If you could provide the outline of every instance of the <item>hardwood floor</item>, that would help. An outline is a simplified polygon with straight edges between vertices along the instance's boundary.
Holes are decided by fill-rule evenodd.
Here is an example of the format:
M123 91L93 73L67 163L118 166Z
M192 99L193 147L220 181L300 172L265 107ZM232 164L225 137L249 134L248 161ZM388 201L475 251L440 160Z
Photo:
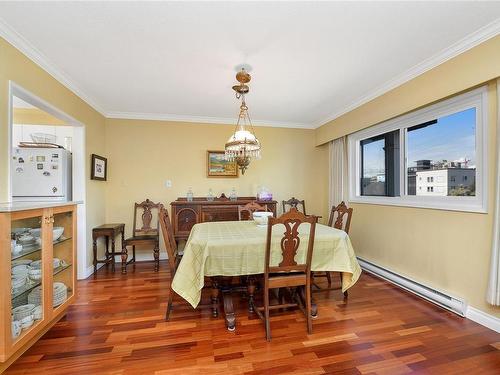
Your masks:
M264 324L255 316L249 316L246 310L246 302L235 298L237 317L236 332L230 333L225 328L223 318L214 319L208 306L194 310L177 298L169 323L164 321L169 276L166 263L160 264L160 273L154 273L154 263L138 263L134 271L131 265L127 275L108 273L104 267L98 273L98 278L79 282L79 294L76 302L61 321L7 370L6 374L169 374L279 374L292 373L315 374L398 374L413 373L454 374L491 374L500 372L500 334L434 306L366 273L350 291L348 302L343 301L340 291L314 294L320 315L313 323L313 335L307 335L304 317L300 311L276 312L271 319L272 342L266 343Z

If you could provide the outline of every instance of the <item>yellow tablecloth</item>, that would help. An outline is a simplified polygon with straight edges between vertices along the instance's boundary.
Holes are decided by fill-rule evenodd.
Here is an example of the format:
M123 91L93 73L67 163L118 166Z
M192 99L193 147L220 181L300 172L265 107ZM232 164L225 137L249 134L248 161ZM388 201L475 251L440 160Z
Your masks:
M196 224L192 229L184 250L184 254L172 283L173 290L196 308L200 301L205 276L236 276L258 274L264 273L265 246L267 234L267 227L259 227L252 221L229 221L227 222L211 222ZM318 223L316 228L312 262L312 271L337 271L343 273L343 280L342 291L347 290L357 281L361 273L361 269L358 263L348 235L344 232ZM284 230L284 225L276 225L273 229L273 236L271 252L271 265L277 265L281 260L280 240L283 236ZM305 223L299 227L300 244L296 258L298 262L304 261L309 234L309 224Z

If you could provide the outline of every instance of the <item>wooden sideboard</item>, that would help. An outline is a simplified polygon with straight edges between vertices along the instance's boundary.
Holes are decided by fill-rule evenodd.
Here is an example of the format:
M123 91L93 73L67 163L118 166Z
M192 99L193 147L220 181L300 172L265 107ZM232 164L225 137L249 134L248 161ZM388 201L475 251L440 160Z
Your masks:
M197 223L215 221L238 221L238 207L254 201L263 206L264 206L276 216L276 201L262 201L258 200L254 197L238 197L237 200L231 200L223 194L219 198L215 198L213 201L209 201L204 197L196 197L191 201L187 201L187 198L179 198L175 201L171 203L171 215L175 238L177 240L184 240L188 238L192 227Z

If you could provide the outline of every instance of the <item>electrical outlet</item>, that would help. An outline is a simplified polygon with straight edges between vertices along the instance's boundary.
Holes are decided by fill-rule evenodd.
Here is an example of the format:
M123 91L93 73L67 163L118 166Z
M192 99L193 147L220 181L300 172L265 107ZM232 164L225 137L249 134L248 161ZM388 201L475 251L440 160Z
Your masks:
M165 187L167 188L171 188L172 186L172 181L170 180L166 180L165 183Z

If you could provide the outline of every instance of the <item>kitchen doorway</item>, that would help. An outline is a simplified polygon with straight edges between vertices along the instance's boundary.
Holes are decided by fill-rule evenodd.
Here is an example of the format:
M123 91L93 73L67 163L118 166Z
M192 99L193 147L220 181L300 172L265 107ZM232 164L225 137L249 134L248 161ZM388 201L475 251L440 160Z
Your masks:
M8 189L9 201L14 201L13 176L15 172L11 166L14 148L18 147L21 142L46 142L60 145L71 154L71 177L70 200L82 202L77 207L77 248L81 250L77 252L77 275L79 280L88 277L87 262L86 205L85 162L85 125L54 106L10 80L9 85L9 147L8 151L9 159L9 182ZM40 198L35 200L45 201L48 199Z

